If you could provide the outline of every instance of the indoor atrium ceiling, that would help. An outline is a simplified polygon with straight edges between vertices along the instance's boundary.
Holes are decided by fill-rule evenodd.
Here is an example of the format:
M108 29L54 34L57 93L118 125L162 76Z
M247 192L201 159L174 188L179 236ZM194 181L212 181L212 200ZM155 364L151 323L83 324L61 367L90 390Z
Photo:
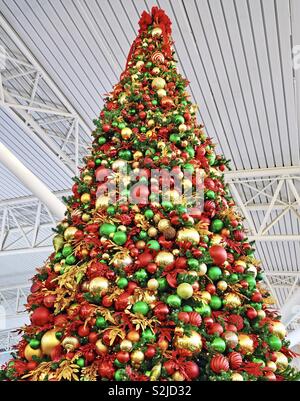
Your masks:
M80 157L85 154L90 140L89 133L93 128L92 120L99 114L105 96L118 81L125 64L129 48L137 33L139 16L144 9L148 10L154 5L164 8L173 22L173 36L180 72L190 80L190 91L192 98L199 106L199 121L203 122L207 132L218 144L218 150L231 160L232 170L242 172L240 176L228 174L228 179L235 182L241 205L246 205L247 219L257 241L257 257L262 260L275 296L280 307L297 287L300 255L300 200L299 196L300 154L299 140L300 120L300 69L293 68L292 50L300 41L300 2L295 0L158 0L0 0L0 44L6 51L8 68L1 71L4 88L10 97L6 97L6 105L0 109L0 140L39 178L53 191L61 195L71 187L76 164L75 152ZM47 256L53 218L44 206L40 204L39 222L42 226L33 242L26 240L26 234L30 235L35 224L38 201L30 196L30 192L7 170L0 166L0 228L5 217L9 222L8 239L17 246L0 249L0 287L23 285ZM30 100L34 91L29 117L24 117L26 98ZM17 99L23 107L14 108L10 104ZM38 110L43 107L52 110L52 114ZM34 129L30 117L42 130ZM69 132L68 139L63 147L63 155L59 153ZM267 231L266 237L260 228L261 224ZM269 209L274 194L278 195ZM35 86L38 71L40 80ZM76 134L79 142L76 151ZM261 170L248 173L252 169Z

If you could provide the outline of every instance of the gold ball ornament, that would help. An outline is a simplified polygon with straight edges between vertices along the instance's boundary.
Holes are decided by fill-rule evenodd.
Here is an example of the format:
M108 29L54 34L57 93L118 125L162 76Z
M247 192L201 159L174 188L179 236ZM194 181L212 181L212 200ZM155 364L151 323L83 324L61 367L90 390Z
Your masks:
M177 293L179 297L186 300L187 299L191 298L193 295L193 287L188 283L181 283L177 288Z
M233 373L231 376L231 381L242 381L244 380L242 375L238 373Z
M239 307L241 304L241 300L239 296L237 294L233 293L226 293L224 297L224 304L225 304L227 308L232 309Z
M151 84L153 89L157 90L161 89L165 89L164 88L166 84L166 82L163 78L159 77L155 77L152 82L152 84Z
M140 339L140 335L138 331L134 330L130 330L127 335L127 339L134 343L138 342Z
M200 276L204 276L207 272L207 265L205 263L201 263L199 267L198 274Z
M89 288L90 292L95 295L97 294L102 295L104 295L107 291L109 287L109 280L103 277L96 277L90 281Z
M284 324L278 321L273 321L270 323L271 329L272 334L273 334L279 337L281 340L284 339L287 334L286 328L285 328Z
M288 365L288 358L281 352L274 352L274 354L276 358L275 364L276 364L277 369L279 373L285 371Z
M150 237L154 237L158 234L158 230L154 227L150 227L147 232L149 236Z
M143 362L144 358L144 354L143 352L139 350L136 350L131 353L130 358L133 363L140 364Z
M113 162L111 168L112 166L112 170L116 172L117 171L125 168L126 166L126 161L121 159L118 159Z
M247 271L246 269L247 274L250 274L255 277L257 276L257 269L254 265L250 264L251 265L248 265Z
M258 310L257 313L258 318L263 319L265 319L266 315L265 311L263 310Z
M103 196L98 197L96 201L95 206L96 210L101 209L107 209L110 203L110 199L109 196L101 195Z
M38 358L42 357L42 352L40 348L36 349L31 348L29 344L27 344L24 350L24 355L27 361L32 361L34 356Z
M166 219L161 219L160 221L159 219L158 225L158 229L161 233L162 232L168 228L170 227L170 221Z
M96 349L99 353L104 354L106 354L108 351L108 347L103 343L101 339L99 339L95 344Z
M235 263L235 265L239 265L245 268L247 267L247 265L245 261L241 260L237 260Z
M223 337L228 347L233 349L237 346L238 342L238 337L236 333L231 331L226 331L223 335Z
M267 366L270 370L271 369L272 372L275 372L277 370L277 366L275 362L271 361L269 361L267 362Z
M133 159L137 161L143 157L143 153L140 151L136 151L135 153L134 151L133 158Z
M132 350L133 346L132 342L129 340L125 339L121 341L120 345L120 349L123 351L130 352Z
M205 303L209 303L211 300L211 294L207 291L202 291L200 294L200 296L201 300L205 302Z
M140 60L135 64L135 66L137 69L141 69L144 65L144 61Z
M89 193L85 193L83 194L82 194L80 199L82 203L86 204L90 202L91 198L91 195Z
M68 226L64 232L64 239L67 241L69 241L73 239L76 232L77 232L77 228L72 226L69 227Z
M152 37L161 36L162 34L162 29L160 27L156 27L152 29L151 33Z
M158 266L163 267L167 266L173 263L174 261L174 256L171 252L163 251L159 251L155 258L155 262Z
M48 355L50 355L52 350L58 345L60 344L60 341L56 338L56 334L57 330L55 329L53 329L48 331L42 336L41 343L41 347L43 354Z
M68 351L73 351L77 348L78 348L80 344L78 339L77 338L72 336L67 336L69 337L65 337L62 341L62 346Z
M93 177L89 175L85 175L83 178L83 182L87 185L90 185L92 182L93 181Z
M226 281L222 280L220 280L217 284L218 291L219 290L223 292L227 289L228 285Z
M222 236L217 234L214 234L210 240L211 245L219 245L223 240Z
M190 242L193 244L198 244L200 241L200 236L197 230L193 228L186 228L178 231L177 236L177 241L180 242Z
M193 353L198 353L201 351L202 347L202 342L201 335L195 331L193 329L190 333L190 335L176 336L174 342L174 346L179 349L183 349L191 351Z
M83 213L81 217L81 218L84 222L88 222L90 220L91 216L89 214L85 213Z
M158 89L157 92L157 96L160 98L164 97L164 95L165 97L167 93L165 89Z
M253 340L246 334L242 333L238 335L238 338L239 350L246 355L249 355L253 353L254 351L254 347Z
M177 371L173 373L172 378L173 381L185 381L185 377L178 371Z
M62 268L62 265L60 263L56 263L53 268L53 270L57 273L59 273Z
M176 230L172 227L171 227L167 228L167 229L163 231L164 238L168 240L174 239L176 236Z
M114 258L114 259L113 263L114 267L119 268L124 268L128 266L133 263L133 260L131 256L127 254L121 254Z
M188 129L187 128L186 124L180 124L178 128L179 130L179 132L183 133L184 132Z
M159 283L157 279L153 278L151 279L147 282L147 286L150 290L154 291L158 289L159 285Z
M126 127L121 130L121 135L124 140L126 140L130 139L132 135L132 130L128 127Z

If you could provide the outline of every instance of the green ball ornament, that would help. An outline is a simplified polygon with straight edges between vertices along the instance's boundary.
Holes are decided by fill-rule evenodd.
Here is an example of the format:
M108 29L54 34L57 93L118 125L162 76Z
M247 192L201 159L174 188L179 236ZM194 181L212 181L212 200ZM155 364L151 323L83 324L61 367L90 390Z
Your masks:
M146 209L148 210L145 210L144 215L146 218L147 219L149 220L150 219L154 216L154 212L150 209Z
M250 291L251 290L255 289L256 285L256 279L252 276L246 276L245 280L246 280L249 286Z
M205 195L207 199L213 199L213 201L216 197L216 195L214 191L210 190L208 190L205 194Z
M215 233L217 233L222 229L224 225L223 221L219 219L216 219L212 221L211 226L211 230Z
M107 214L112 215L114 215L116 211L114 206L110 206L106 209L107 213Z
M128 161L132 160L132 152L130 150L126 149L121 149L123 150L120 150L118 154L121 159Z
M219 267L215 266L208 269L208 273L207 273L209 278L214 281L219 280L222 276L222 271Z
M211 309L209 305L205 304L201 305L203 306L197 307L196 306L195 311L199 313L202 317L207 317L211 316Z
M186 300L187 299L191 298L193 294L193 287L188 283L181 283L177 288L177 293L179 297Z
M163 201L162 204L163 209L167 211L171 211L174 207L172 203L168 201Z
M70 255L66 257L65 262L67 265L71 265L75 264L76 260L76 257L74 255Z
M134 304L132 309L134 314L140 314L145 316L149 311L149 307L147 303L142 301L139 301Z
M185 121L184 117L181 115L175 115L173 120L176 125L179 125L184 123Z
M193 270L198 268L199 266L199 261L197 259L191 258L192 259L188 259L187 263L190 269Z
M120 278L117 282L118 287L122 289L126 288L128 285L128 281L125 277L121 277L123 278Z
M116 381L126 381L128 377L126 373L126 370L122 368L123 369L119 369L115 372L114 377Z
M195 151L192 147L188 146L187 148L186 146L186 150L190 158L194 158L195 156Z
M207 155L208 162L210 166L213 166L216 160L216 155L215 153L211 153Z
M85 359L80 357L80 358L77 359L76 362L77 365L82 368L85 366Z
M102 162L102 160L100 159L95 159L95 163L98 167Z
M63 332L62 331L58 331L55 333L55 337L59 340L61 340L63 336Z
M55 262L61 260L63 256L61 252L60 251L56 252L56 253L54 257L54 260Z
M181 298L177 295L169 295L166 302L167 302L168 305L174 308L179 308L181 305Z
M141 269L137 271L134 276L135 276L135 277L138 281L146 279L148 276L147 272L145 271L147 270Z
M143 240L147 238L147 236L148 236L146 231L140 231L139 235L139 239Z
M109 237L109 235L116 232L116 226L113 224L109 223L105 223L101 225L99 230L100 234L100 235L104 236Z
M127 240L127 236L125 232L121 231L118 231L114 233L112 240L118 245L120 245L120 246L125 244Z
M281 349L282 345L282 343L280 339L276 335L272 335L268 337L267 342L269 345L271 350L274 351L279 351Z
M37 349L40 347L40 341L37 339L31 339L29 343L29 344L31 348L36 350Z
M117 359L114 360L114 365L119 368L120 368L124 367L124 363L121 362Z
M147 242L147 245L149 248L157 251L160 250L160 245L158 241L154 240L151 240Z
M98 144L101 145L105 144L106 142L106 138L102 136L98 138Z
M184 305L183 307L183 311L186 312L192 312L193 310L193 308L189 305Z
M118 126L119 129L121 130L125 128L126 126L126 124L124 123L119 123Z
M253 362L261 365L261 367L265 367L265 362L261 359L257 358L253 358L252 361Z
M166 278L162 277L161 277L157 279L159 285L158 289L161 291L165 290L168 286L168 284Z
M149 343L150 342L154 342L156 340L156 336L155 335L151 330L150 328L146 328L143 332L142 334L142 338L145 342Z
M72 254L73 252L73 247L70 245L65 245L62 251L62 255L65 257L66 257Z
M222 353L226 350L226 345L225 341L221 338L220 337L215 337L211 343L211 346L213 350L217 352Z
M211 309L216 310L220 309L222 306L222 302L221 298L217 297L219 296L213 295L211 296L211 300L209 304L211 308Z
M179 143L181 138L180 139L180 135L176 134L171 134L169 138L169 140L173 143Z
M194 171L195 170L193 165L189 163L185 163L187 164L184 164L183 169L185 172L189 172L191 175Z
M229 279L230 282L233 283L237 283L239 280L239 278L238 274L234 273L232 274L230 274Z
M96 326L101 329L103 329L107 327L107 323L104 317L102 316L100 316L96 318Z

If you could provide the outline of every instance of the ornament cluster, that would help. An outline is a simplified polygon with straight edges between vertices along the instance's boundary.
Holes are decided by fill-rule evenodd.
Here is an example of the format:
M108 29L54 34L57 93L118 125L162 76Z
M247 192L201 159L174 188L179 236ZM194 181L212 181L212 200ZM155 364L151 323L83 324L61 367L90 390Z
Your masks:
M66 218L57 226L53 252L34 278L27 304L31 324L23 328L23 337L12 360L4 368L0 376L5 380L160 380L164 381L203 380L217 381L222 380L292 380L299 377L289 364L293 355L288 348L285 329L275 311L269 309L270 297L262 284L262 272L237 212L223 175L228 163L224 157L215 154L215 145L196 121L197 106L192 103L186 90L188 82L177 72L171 38L171 23L163 11L153 7L151 14L143 13L140 23L140 32L130 51L126 68L119 82L108 96L104 107L95 123L94 139L90 155L85 158L85 165L72 188L74 194L66 200L67 210ZM159 167L180 176L185 169L193 173L199 169L204 170L204 209L190 210L171 184L169 201L161 201L163 177L151 180L151 193L149 189L150 171ZM108 196L97 196L98 191L107 185L107 177L116 182L120 179L119 170L126 163L133 172L140 172L134 184L129 180L113 205ZM125 201L129 195L142 197L143 201L133 204ZM195 190L195 181L186 179L184 185Z

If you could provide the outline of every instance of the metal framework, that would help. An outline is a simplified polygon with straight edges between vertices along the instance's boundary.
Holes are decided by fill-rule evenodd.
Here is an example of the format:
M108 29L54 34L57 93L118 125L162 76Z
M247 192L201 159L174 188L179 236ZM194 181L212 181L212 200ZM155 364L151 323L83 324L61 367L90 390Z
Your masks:
M55 156L58 164L70 175L77 175L79 161L83 154L86 147L86 140L90 134L90 129L77 113L33 56L5 19L0 14L0 26L17 46L21 54L10 54L4 49L0 47L0 106L4 107L9 113L28 134L37 143L47 152Z

